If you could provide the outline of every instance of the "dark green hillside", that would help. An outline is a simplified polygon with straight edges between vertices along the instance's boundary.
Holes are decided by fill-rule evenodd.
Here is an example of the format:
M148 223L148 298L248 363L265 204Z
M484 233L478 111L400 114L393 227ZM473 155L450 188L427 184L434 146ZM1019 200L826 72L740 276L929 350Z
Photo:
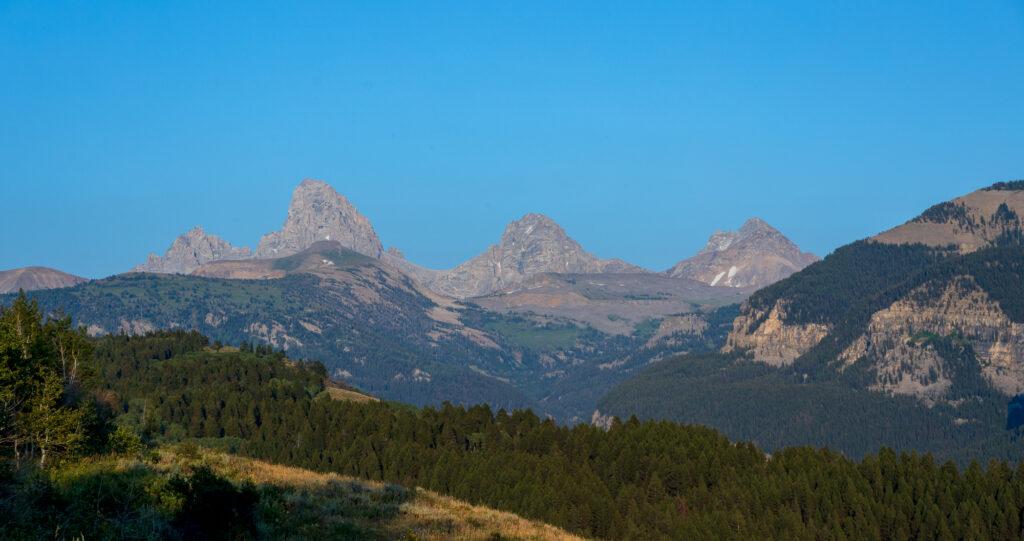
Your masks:
M591 361L578 367L565 377L554 381L541 390L540 402L545 409L556 413L556 418L571 418L575 414L579 420L590 422L594 408L602 397L631 375L644 370L654 361L674 356L678 351L686 351L692 354L712 352L722 348L740 305L732 305L702 313L708 322L708 329L700 335L677 335L671 343L660 341L648 347L646 343L653 331L641 332L629 337L604 337L600 345L603 349L602 354L593 356ZM586 404L592 405L590 410L570 409L569 405ZM617 363L621 363L614 369L607 368ZM558 417L557 412L566 412Z
M922 245L891 245L863 240L839 248L830 255L781 281L755 292L747 301L752 309L768 312L780 298L788 301L784 321L795 324L810 323L837 324L847 319L849 310L867 298L872 298L939 262L947 255L946 251L933 249Z
M494 339L506 350L515 352L523 369L511 374L510 379L515 386L537 400L542 411L559 421L571 424L590 420L600 398L631 374L646 367L650 362L682 352L704 353L718 350L722 347L740 305L731 305L694 313L708 323L708 328L700 333L690 334L678 332L650 342L663 319L649 319L635 325L633 334L626 335L609 335L569 320L531 314L499 313L468 306L462 313L462 319L468 326L494 331Z
M961 256L948 255L888 283L881 281L869 285L850 286L857 281L841 272L836 273L834 287L845 299L831 315L816 321L830 323L834 328L820 343L795 361L792 372L825 381L842 379L856 386L862 386L865 380L857 378L857 370L841 376L829 366L843 350L864 331L872 315L925 285L924 301L936 300L951 280L959 276L969 276L996 302L1011 321L1024 323L1024 247L1004 246L985 249ZM761 294L773 286L755 294L760 302L768 302L772 299L787 299L792 310L797 313L818 312L825 315L818 307L836 293L828 293L824 282L816 289L812 280L805 283L798 279L787 291ZM924 264L930 257L920 257L923 246L892 246L869 242L870 249L861 248L869 261L886 261L905 272L912 267L914 259ZM891 259L871 258L871 250L878 250L873 254L904 254ZM807 322L796 317L795 321ZM986 389L976 388L981 393Z
M715 427L734 438L754 440L769 449L786 445L826 445L852 456L860 456L880 446L927 451L963 464L977 457L1024 460L1024 444L1019 430L1006 432L1008 397L992 389L982 377L974 352L961 336L924 335L914 338L915 347L933 347L944 361L943 375L953 381L945 400L934 404L907 396L891 396L867 390L877 377L865 359L842 372L834 367L835 358L865 330L872 314L915 291L925 303L937 299L951 281L967 275L987 293L1013 322L1024 322L1024 248L1013 246L991 247L962 256L917 245L896 246L864 241L841 248L822 261L752 295L749 306L766 311L783 299L787 310L784 321L791 323L827 323L833 331L790 366L779 368L745 361L743 356L713 355L699 359L683 357L667 360L631 378L600 399L599 408L603 413L704 424Z
M392 282L373 266L355 266L337 271L340 278L301 273L272 280L243 280L139 273L120 275L70 288L32 293L46 310L61 307L77 322L88 322L93 330L116 331L127 326L136 333L152 328L192 328L224 343L276 343L287 348L293 356L320 360L333 372L376 395L415 404L438 404L444 400L470 404L488 402L507 407L533 406L534 402L505 382L465 368L472 363L493 373L508 369L508 364L498 350L482 347L456 332L435 342L429 336L438 324L425 314L434 304L410 288ZM369 287L380 293L381 302L360 302L358 288ZM14 296L3 296L0 303L9 302ZM414 377L417 369L429 376Z
M953 464L938 465L930 455L898 454L885 449L856 463L828 450L789 447L768 458L755 445L735 444L709 428L630 420L606 431L589 426L561 427L530 412L495 412L486 406L413 410L384 403L338 402L320 397L322 368L315 364L292 364L282 354L261 348L227 352L207 352L199 335L177 332L138 337L108 337L97 342L98 366L115 419L159 442L194 440L277 462L427 488L556 524L583 534L610 539L835 538L930 537L1018 539L1024 507L1024 467L992 462L985 471L975 463L961 473Z
M1013 461L1024 460L1024 429L1005 430L1008 398L995 392L973 392L971 398L957 405L939 403L930 407L915 397L893 396L849 386L839 382L800 382L789 370L781 370L733 356L709 355L671 358L625 381L599 401L600 412L613 415L635 414L644 419L666 419L715 427L732 438L754 441L768 450L790 445L828 446L851 457L860 457L883 446L931 453L943 460L950 459L964 465L977 458L994 458Z
M196 332L166 331L140 336L110 336L72 351L61 347L64 337L81 346L81 334L68 334L66 319L43 324L32 306L19 298L13 311L0 311L0 397L35 396L0 426L0 535L14 539L47 537L68 538L378 538L374 532L398 519L411 491L397 487L378 489L328 483L293 470L279 470L192 449L188 445L199 444L279 463L421 487L553 523L584 535L612 539L750 539L892 538L1019 539L1024 508L1024 466L991 461L984 469L975 461L962 472L952 463L938 465L931 455L901 454L885 449L856 463L827 449L785 448L768 457L755 444L735 444L711 429L665 422L615 421L608 431L585 425L566 428L527 411L494 411L486 406L417 409L395 403L338 401L325 394L325 368L318 363L292 362L283 353L264 347L218 348ZM81 407L95 411L94 422L76 425L86 445L56 449L48 462L25 460L25 451L52 442L53 433L34 430L39 414L54 421ZM55 367L72 357L95 378L69 387L78 398L68 402L57 393L34 394L34 372L25 368L27 355L40 367ZM253 468L279 479L276 486L251 484ZM427 526L440 535L457 531L457 523ZM69 371L53 373L56 382L69 383ZM185 443L169 456L167 444Z
M703 317L713 319L712 330L701 335L674 336L672 346L661 343L645 347L661 320L647 320L631 335L608 335L570 320L490 312L469 305L452 310L462 323L455 324L433 319L429 314L438 307L406 278L355 252L323 248L263 263L267 272L274 266L296 271L274 279L233 279L142 273L119 275L70 288L32 293L46 309L63 307L76 323L88 324L93 333L125 331L139 333L155 328L193 329L224 343L260 343L287 350L291 356L320 360L334 376L343 378L379 397L419 405L438 405L445 400L465 404L488 403L500 408L529 407L564 422L589 419L600 397L649 360L682 351L707 352L721 347L734 306L702 312ZM336 262L328 270L317 266L324 258ZM496 347L474 337L486 336ZM616 369L598 368L616 362ZM14 298L0 296L0 303Z

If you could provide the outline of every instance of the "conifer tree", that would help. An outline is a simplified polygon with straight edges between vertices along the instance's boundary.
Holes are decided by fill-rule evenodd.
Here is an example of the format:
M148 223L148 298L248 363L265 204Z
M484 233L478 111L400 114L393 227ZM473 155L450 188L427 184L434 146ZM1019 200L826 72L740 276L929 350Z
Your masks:
M45 467L52 456L75 452L85 443L87 426L91 416L91 406L83 397L83 381L89 376L92 347L86 337L84 329L72 329L70 318L59 314L45 318L36 301L29 301L22 291L9 307L0 307L0 445L4 454L13 458L16 464L38 460L39 467Z

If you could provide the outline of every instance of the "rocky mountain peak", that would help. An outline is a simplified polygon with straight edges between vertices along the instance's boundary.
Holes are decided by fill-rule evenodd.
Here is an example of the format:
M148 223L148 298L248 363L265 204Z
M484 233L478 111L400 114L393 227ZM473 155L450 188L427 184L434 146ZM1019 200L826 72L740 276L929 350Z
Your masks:
M513 249L518 246L520 250L526 249L527 245L538 246L545 249L554 246L550 243L559 243L570 249L582 249L575 241L571 239L559 225L551 219L541 214L530 213L525 215L519 220L514 220L507 225L498 245L505 249Z
M735 243L739 236L737 232L733 231L715 231L710 237L706 245L697 253L700 254L716 252L725 250Z
M760 232L771 234L780 234L777 230L758 217L752 217L745 222L738 231L740 238L746 238Z
M498 244L492 245L487 251L452 269L444 271L435 271L418 267L393 257L389 259L433 290L444 294L462 298L485 295L519 284L540 273L579 273L648 272L618 259L601 259L586 251L574 240L567 235L564 229L550 218L540 214L529 213L507 225Z
M343 196L326 183L313 179L305 179L294 190L287 217L282 229L263 236L255 252L256 258L275 258L295 254L322 240L337 241L344 247L379 259L384 253L382 245L369 220L364 216Z
M717 252L723 251L747 239L758 235L768 238L773 237L780 238L787 241L780 233L768 224L759 218L754 217L747 220L738 231L715 231L711 236L707 244L697 254Z
M762 287L786 277L820 259L812 254L802 252L796 245L774 228L759 218L754 217L747 220L738 231L717 231L711 235L707 244L695 256L678 263L666 272L671 277L694 279L715 286L745 287L749 286Z
M148 257L146 262L135 267L130 271L175 274L188 274L205 263L221 260L240 260L252 257L252 253L248 247L233 247L227 242L214 235L207 234L201 226L197 226L187 232L179 235L162 257L151 253Z

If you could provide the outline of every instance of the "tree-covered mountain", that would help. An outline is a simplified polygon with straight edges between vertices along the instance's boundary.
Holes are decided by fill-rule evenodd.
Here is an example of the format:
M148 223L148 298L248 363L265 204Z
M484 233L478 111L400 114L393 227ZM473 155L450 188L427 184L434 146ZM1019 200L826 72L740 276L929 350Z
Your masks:
M1024 507L1024 466L992 461L984 469L975 461L961 471L953 463L939 464L931 455L880 450L856 462L825 448L791 447L767 455L755 445L733 442L711 429L664 422L614 421L608 430L585 425L568 428L525 411L494 410L486 406L415 409L395 403L337 401L325 393L324 368L317 363L292 362L280 352L261 347L217 348L199 334L179 331L101 338L96 344L97 399L110 424L124 427L154 445L192 442L278 463L428 489L551 523L583 535L609 539L838 538L1019 538Z
M321 363L290 360L283 352L263 346L224 347L193 331L158 331L141 336L109 335L72 352L61 343L84 345L82 332L68 334L67 319L47 320L21 297L0 312L0 396L31 396L35 374L10 367L56 367L76 358L84 377L68 388L78 397L69 401L54 393L30 402L0 426L0 530L6 538L34 538L42 531L58 532L56 537L125 538L292 538L296 537L377 538L372 532L393 532L392 520L403 514L417 527L451 539L465 527L454 520L428 527L406 503L424 496L416 486L544 521L586 536L613 539L776 539L869 538L1018 539L1024 515L1024 466L991 460L984 469L976 460L961 471L952 461L940 465L930 454L898 453L886 448L855 462L826 448L788 447L767 455L755 445L730 441L712 429L665 422L612 421L607 430L582 424L570 428L539 418L531 411L492 410L489 406L418 408L392 402L336 399ZM72 425L82 445L54 449L49 461L24 460L26 450L49 444L54 433L34 431L32 420L42 413L57 421L58 411L81 412L87 421ZM310 473L263 465L195 448L195 444L277 463L401 485L382 489L364 481L333 485ZM503 522L495 536L516 535L513 522ZM466 521L476 531L489 521L470 516ZM56 381L68 384L67 372Z
M599 397L648 361L680 352L714 350L724 343L725 329L718 323L709 331L705 326L714 309L697 310L687 301L682 301L689 313L677 317L645 319L642 325L629 322L630 333L607 334L570 319L533 314L506 314L490 312L433 293L383 261L344 248L332 241L320 241L301 253L277 259L208 262L189 275L133 273L92 281L77 287L33 293L47 311L62 309L78 324L87 325L91 334L140 333L159 328L196 329L224 343L254 343L287 350L291 356L320 360L335 377L343 378L380 397L420 405L450 402L469 404L489 403L495 407L529 407L563 421L589 420ZM688 318L689 325L672 325L678 318Z
M334 374L382 396L417 404L438 403L445 399L468 404L488 402L507 407L527 407L535 402L506 382L468 368L471 363L486 371L511 365L512 357L479 331L463 326L452 308L389 265L325 241L299 254L273 260L219 261L195 271L212 277L141 273L119 275L70 288L37 292L40 305L48 310L63 309L78 324L88 325L91 334L144 332L159 328L196 329L226 343L259 343L290 350L294 356L321 360ZM218 276L247 276L245 280L213 277Z
M931 451L941 456L967 460L974 455L1024 459L1018 431L1007 431L1007 403L1024 389L1024 231L1015 209L1024 205L1024 185L1004 183L934 207L908 223L876 237L845 246L793 276L756 292L743 304L724 349L729 355L711 356L699 362L685 358L669 360L629 380L600 400L602 413L621 415L637 412L641 416L710 424L735 437L751 438L768 447L790 444L828 445L856 456L880 445Z

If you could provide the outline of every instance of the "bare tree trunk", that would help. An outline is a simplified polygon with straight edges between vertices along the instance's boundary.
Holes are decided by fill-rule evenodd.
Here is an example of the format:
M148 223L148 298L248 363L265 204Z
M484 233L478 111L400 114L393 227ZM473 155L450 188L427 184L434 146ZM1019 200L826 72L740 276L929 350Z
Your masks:
M47 453L48 435L44 439L45 444L41 446L41 456L39 465L41 469L45 466L46 457Z

